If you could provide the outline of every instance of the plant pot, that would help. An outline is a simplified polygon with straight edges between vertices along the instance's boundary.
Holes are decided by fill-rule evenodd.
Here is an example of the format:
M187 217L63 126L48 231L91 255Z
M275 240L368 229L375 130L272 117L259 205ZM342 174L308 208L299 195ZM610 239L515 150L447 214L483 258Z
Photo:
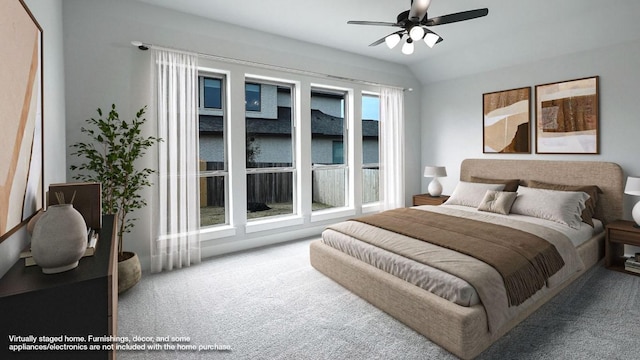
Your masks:
M138 283L141 277L141 266L137 254L130 252L123 252L121 258L119 255L118 268L118 294L122 293L126 291Z

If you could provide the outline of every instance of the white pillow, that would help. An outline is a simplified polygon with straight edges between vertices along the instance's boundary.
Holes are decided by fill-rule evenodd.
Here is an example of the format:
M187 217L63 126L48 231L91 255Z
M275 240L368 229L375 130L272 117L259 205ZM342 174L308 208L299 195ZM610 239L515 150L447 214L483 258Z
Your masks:
M581 214L585 207L585 202L589 199L589 195L585 192L565 191L552 190L524 187L518 189L518 195L511 209L511 213L531 216L564 224L572 228L577 229L582 221Z
M485 195L488 190L502 191L506 185L502 184L494 184L476 183L460 181L449 198L444 204L449 205L462 205L477 208L482 201Z

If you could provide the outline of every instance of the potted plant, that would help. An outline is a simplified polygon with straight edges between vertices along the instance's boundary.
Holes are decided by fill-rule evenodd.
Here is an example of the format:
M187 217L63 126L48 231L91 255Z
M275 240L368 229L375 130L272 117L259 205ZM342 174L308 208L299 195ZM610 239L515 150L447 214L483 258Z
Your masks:
M131 217L133 211L145 207L147 203L140 193L143 188L151 185L149 177L155 170L147 168L137 168L135 162L145 155L147 149L162 140L154 136L145 137L141 135L141 127L147 121L143 116L146 110L146 106L140 109L131 121L121 120L114 103L107 115L103 119L103 111L98 107L99 119L90 118L86 120L88 127L82 127L81 132L87 135L91 142L81 142L71 145L74 150L73 155L83 158L84 162L79 165L71 165L70 170L79 172L73 178L80 181L97 182L102 183L102 213L107 214L116 214L118 226L117 234L118 248L118 272L119 293L127 290L139 281L141 274L139 259L135 253L123 251L123 235L131 231L137 219Z

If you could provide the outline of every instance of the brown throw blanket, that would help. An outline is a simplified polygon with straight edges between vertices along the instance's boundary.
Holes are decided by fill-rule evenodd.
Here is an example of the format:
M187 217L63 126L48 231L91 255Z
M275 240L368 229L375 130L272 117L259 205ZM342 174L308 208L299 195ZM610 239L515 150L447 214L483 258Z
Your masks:
M545 285L546 280L564 266L564 262L554 245L539 237L523 231L499 225L437 213L425 213L424 211L407 208L400 208L351 220L368 224L424 241L474 257L494 267L502 276L510 306L516 306L522 303Z

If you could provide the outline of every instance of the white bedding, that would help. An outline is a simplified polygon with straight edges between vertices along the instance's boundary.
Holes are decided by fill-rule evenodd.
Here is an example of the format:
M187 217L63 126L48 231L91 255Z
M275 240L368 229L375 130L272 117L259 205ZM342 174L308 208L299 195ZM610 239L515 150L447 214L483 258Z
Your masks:
M465 206L453 205L439 205L445 208L450 208L486 215L490 217L511 219L541 225L552 229L562 233L569 238L575 247L577 247L588 240L595 235L603 231L604 227L601 221L597 219L593 219L594 224L594 228L583 222L575 229L563 224L557 222L546 220L540 218L516 214L511 213L507 215L479 211L475 208ZM433 210L433 206L425 205L423 206L416 206L415 209L424 209L429 207ZM504 224L503 225L508 226L508 224Z
M323 242L347 254L452 302L462 306L472 306L480 303L480 299L475 289L468 282L446 272L379 248L332 230L326 230L323 234ZM564 234L571 242L575 248L604 230L601 222L594 218L595 228L583 223L577 229L555 222L527 216L514 214L504 215L493 213L481 212L471 207L455 205L442 205L438 207L425 205L414 207L416 209L439 212L453 209L468 212L478 219L490 222L495 222L508 226L526 226L521 222L541 225ZM547 286L552 287L561 282L577 269L582 269L582 264L571 264L565 273L551 278ZM510 219L506 222L500 220L504 218Z

